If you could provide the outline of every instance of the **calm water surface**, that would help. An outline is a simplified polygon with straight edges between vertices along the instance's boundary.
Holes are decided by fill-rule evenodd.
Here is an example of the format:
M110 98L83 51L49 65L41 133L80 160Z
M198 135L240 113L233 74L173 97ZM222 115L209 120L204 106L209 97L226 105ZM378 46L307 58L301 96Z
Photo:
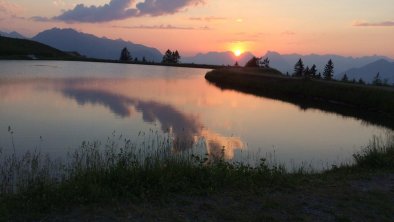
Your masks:
M305 164L320 168L351 161L351 155L367 144L374 135L383 136L392 131L387 129L369 124L353 118L346 118L339 115L313 109L303 110L292 104L227 90L223 91L207 82L203 77L208 70L183 68L115 64L45 61L0 61L0 147L6 150L11 148L10 134L6 131L9 125L14 129L14 136L17 152L24 152L38 147L42 152L60 156L64 155L70 150L78 148L82 141L103 141L115 131L117 135L137 140L141 139L141 134L152 136L172 134L174 138L181 138L191 141L203 140L207 142L204 148L209 153L224 147L227 160L245 161L267 155L271 159L291 167Z

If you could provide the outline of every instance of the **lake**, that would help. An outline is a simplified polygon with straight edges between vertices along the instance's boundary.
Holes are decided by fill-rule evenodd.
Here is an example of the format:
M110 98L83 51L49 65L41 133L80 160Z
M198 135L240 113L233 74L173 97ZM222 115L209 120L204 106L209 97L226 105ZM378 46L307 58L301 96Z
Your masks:
M0 61L0 147L5 153L12 149L12 141L8 126L12 128L16 152L23 153L29 150L36 149L53 156L63 156L69 151L78 148L83 141L106 141L108 137L128 138L139 143L159 137L164 138L169 136L173 139L182 139L191 143L190 148L203 143L199 148L208 153L220 152L223 148L227 160L250 162L266 156L270 161L284 164L289 167L311 166L317 169L329 168L332 164L351 163L352 154L365 147L374 135L383 137L392 131L386 128L357 119L315 109L302 109L295 105L280 101L229 90L222 90L207 82L203 76L210 70L200 69L119 64L53 61Z

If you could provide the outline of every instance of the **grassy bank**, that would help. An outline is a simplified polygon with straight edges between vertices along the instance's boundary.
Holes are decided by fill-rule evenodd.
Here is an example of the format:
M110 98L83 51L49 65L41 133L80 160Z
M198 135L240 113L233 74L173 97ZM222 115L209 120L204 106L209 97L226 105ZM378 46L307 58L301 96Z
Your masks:
M188 220L193 217L198 220L210 220L223 217L233 220L249 221L267 218L282 220L287 218L312 219L322 215L328 218L345 218L353 219L365 215L375 219L388 220L393 219L394 201L394 194L391 189L394 184L394 140L383 143L378 140L373 140L370 145L360 152L354 155L356 165L335 167L328 171L317 173L308 173L301 169L296 172L289 172L279 165L269 166L263 158L260 165L254 167L239 163L229 163L219 156L197 155L190 153L173 153L169 142L155 143L160 148L147 156L127 139L120 144L110 140L106 144L94 143L83 143L81 147L63 159L55 160L38 152L27 153L22 156L2 154L0 162L1 189L0 198L0 220L27 220L48 218L52 220L93 219L92 215L100 215L104 219L111 215L119 218L119 210L125 214L123 219L141 219ZM351 214L360 207L369 209L358 215ZM231 209L243 204L252 208L242 209ZM202 208L193 209L197 205ZM226 206L217 205L222 203Z
M35 59L77 59L77 57L66 53L46 45L34 41L23 39L19 39L4 37L0 36L0 59L30 59L34 58Z
M314 80L308 80L300 78L295 78L282 75L276 70L272 69L261 70L257 69L231 68L226 68L222 69L218 69L208 72L205 77L208 81L223 89L231 89L260 96L278 99L295 104L304 109L311 108L316 108L327 111L339 113L346 116L351 116L390 128L394 128L394 89L389 87L381 87L353 84L334 81Z

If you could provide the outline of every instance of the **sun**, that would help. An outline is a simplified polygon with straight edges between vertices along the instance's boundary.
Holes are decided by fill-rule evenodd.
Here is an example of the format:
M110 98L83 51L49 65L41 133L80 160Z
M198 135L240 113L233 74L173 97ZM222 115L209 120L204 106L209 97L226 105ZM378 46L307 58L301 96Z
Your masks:
M243 52L239 49L234 49L236 50L233 50L234 55L237 57L239 57L242 53Z

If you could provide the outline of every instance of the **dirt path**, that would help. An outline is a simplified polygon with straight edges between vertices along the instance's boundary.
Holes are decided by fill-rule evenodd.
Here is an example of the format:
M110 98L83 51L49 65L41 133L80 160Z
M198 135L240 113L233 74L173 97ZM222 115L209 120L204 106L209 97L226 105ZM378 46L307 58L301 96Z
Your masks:
M318 181L314 179L310 182L306 181L305 185L288 188L273 188L256 191L236 191L228 190L212 195L198 195L192 196L176 195L159 200L138 203L116 202L106 205L92 205L75 207L60 214L52 214L41 221L394 221L394 173L386 173L378 175L359 179L341 180L324 180Z

